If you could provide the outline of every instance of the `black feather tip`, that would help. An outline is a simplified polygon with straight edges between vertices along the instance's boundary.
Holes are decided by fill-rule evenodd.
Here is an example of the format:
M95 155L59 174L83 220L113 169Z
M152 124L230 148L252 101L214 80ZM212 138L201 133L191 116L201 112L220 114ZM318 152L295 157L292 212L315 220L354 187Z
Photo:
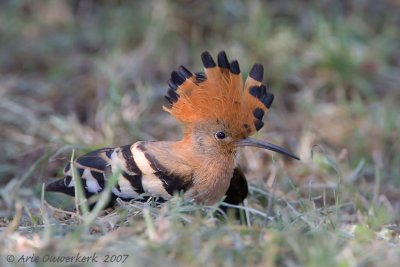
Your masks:
M181 65L178 70L179 74L187 79L191 77L193 74L185 67Z
M253 86L249 89L249 93L253 96L259 99L262 97L261 91L259 86Z
M254 123L256 130L257 131L259 131L264 125L264 123L260 120L256 119Z
M172 89L168 89L167 93L171 101L174 103L178 101L179 95Z
M264 115L264 110L258 107L253 111L254 118L255 117L257 119L262 120L262 119Z
M176 90L178 86L170 79L168 82L168 85L171 89Z
M263 78L264 70L264 68L262 64L254 64L250 71L249 76L252 78L257 81L262 82Z
M171 74L171 78L172 82L173 82L178 86L179 86L185 82L186 78L177 72L175 71L174 70Z
M272 104L274 99L274 95L272 93L268 93L263 97L262 101L265 106L269 109Z
M172 99L168 96L164 96L165 102L168 109L171 109L173 104L173 103Z
M205 68L212 68L216 66L216 65L212 57L208 51L206 51L202 53L201 56L202 61Z
M230 65L227 57L225 51L221 51L221 53L220 51L217 58L218 64L218 65L221 69L222 68L230 69Z
M204 82L207 78L205 74L206 73L200 72L196 73L195 74L195 78L197 83L199 83Z
M261 94L262 96L267 94L267 89L265 85L263 84L261 85L260 86Z
M230 62L230 69L231 73L236 74L234 75L240 74L240 69L239 64L237 60L233 60L235 61Z

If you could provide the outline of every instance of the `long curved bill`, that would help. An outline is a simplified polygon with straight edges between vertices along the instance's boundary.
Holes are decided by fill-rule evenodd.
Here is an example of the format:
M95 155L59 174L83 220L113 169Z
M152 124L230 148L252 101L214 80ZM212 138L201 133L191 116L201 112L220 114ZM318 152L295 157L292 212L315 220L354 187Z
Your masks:
M245 138L238 141L236 143L237 146L249 146L261 148L277 152L295 159L298 160L300 160L300 158L288 151L283 148L268 142L263 141L248 137L249 138Z

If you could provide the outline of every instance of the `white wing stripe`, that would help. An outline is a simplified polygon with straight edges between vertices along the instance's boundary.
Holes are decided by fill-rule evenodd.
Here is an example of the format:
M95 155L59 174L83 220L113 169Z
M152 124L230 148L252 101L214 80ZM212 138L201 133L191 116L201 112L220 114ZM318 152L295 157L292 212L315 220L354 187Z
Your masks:
M89 192L94 193L96 193L102 190L102 189L99 184L97 180L93 177L89 169L85 169L83 173L82 178L86 179L86 188Z
M155 196L159 196L167 200L171 198L171 197L165 189L161 180L154 174L145 174L147 175L142 175L142 184L144 191L150 193L150 194Z
M150 164L145 155L141 150L137 148L137 147L139 143L138 141L134 146L132 150L133 156L138 167L144 175L145 174L151 174L155 172L155 171L150 165Z

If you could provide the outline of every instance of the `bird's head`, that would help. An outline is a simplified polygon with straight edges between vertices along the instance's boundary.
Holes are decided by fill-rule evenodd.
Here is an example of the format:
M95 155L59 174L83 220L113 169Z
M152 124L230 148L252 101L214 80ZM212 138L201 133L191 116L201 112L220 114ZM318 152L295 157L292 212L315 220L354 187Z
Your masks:
M218 55L217 65L208 52L204 52L201 57L205 68L205 72L193 73L182 66L176 71L172 72L166 97L167 105L163 108L185 126L184 139L190 140L197 152L208 154L216 153L224 155L234 154L240 146L252 146L271 150L299 160L299 158L286 150L273 144L249 137L264 126L263 117L268 111L273 101L274 97L262 83L264 70L262 64L254 64L243 87L243 83L238 62L236 60L229 62L225 53L221 51Z

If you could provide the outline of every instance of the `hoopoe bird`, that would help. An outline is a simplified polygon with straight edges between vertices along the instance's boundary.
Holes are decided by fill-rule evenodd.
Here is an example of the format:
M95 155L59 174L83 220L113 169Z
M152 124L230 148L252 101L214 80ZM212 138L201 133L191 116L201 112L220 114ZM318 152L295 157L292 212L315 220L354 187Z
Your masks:
M103 190L110 175L119 175L117 184L112 190L113 199L120 198L124 200L139 199L144 194L166 202L176 193L181 193L185 199L192 199L198 203L211 205L219 201L226 195L225 202L232 204L240 204L248 195L246 178L237 165L237 150L243 146L251 146L274 151L298 160L297 156L276 145L249 137L262 128L264 124L262 120L274 100L274 96L262 82L264 69L262 64L254 64L243 86L238 60L229 62L223 50L218 55L216 64L210 53L205 52L200 55L206 72L193 73L181 65L177 71L173 71L168 83L169 88L165 97L166 105L162 108L184 126L183 137L178 141L139 141L132 144L114 148L105 148L94 151L80 157L73 161L73 166L79 173L87 197L97 194ZM60 192L73 196L75 192L71 164L67 164L64 170L64 177L47 185L46 191Z

